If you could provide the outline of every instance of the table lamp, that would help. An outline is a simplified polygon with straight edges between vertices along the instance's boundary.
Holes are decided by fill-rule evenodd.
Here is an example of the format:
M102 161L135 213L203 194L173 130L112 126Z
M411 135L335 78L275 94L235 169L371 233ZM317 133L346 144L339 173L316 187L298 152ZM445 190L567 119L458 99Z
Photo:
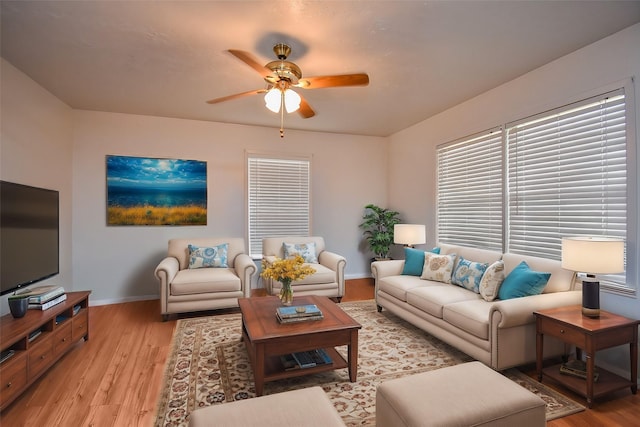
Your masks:
M587 317L599 317L600 313L599 294L599 282L596 278L595 274L609 274L620 273L624 271L624 241L620 239L607 237L564 237L562 241L562 267L573 271L586 273L586 277L582 283L582 314Z
M426 243L426 229L425 225L415 224L394 224L394 243L398 244L402 244L409 247L412 247L417 244L422 244Z

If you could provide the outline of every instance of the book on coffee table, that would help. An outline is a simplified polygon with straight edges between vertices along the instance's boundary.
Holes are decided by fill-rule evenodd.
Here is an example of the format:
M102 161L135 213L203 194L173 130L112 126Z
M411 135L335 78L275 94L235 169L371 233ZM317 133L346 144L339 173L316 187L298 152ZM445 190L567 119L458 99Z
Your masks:
M295 317L281 318L280 314L276 313L277 320L281 323L292 323L310 321L322 320L324 317L322 314L318 315L308 316L301 316Z
M282 319L303 317L322 316L321 310L314 304L308 304L310 305L290 306L284 306L276 308L277 315Z

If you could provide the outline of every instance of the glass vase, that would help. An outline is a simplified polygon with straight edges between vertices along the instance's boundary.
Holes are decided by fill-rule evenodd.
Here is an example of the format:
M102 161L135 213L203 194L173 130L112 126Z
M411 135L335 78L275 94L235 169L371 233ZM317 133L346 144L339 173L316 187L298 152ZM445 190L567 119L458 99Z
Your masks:
M285 281L281 281L282 285L279 296L283 305L286 306L291 306L293 302L293 290L291 285L291 281L287 280L283 280Z

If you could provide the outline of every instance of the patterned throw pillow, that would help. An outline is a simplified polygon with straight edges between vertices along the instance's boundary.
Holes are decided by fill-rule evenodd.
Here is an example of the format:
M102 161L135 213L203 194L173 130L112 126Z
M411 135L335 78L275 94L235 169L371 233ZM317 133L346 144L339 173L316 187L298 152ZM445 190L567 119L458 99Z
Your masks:
M452 277L452 283L465 288L479 294L479 287L482 277L489 265L488 263L483 263L470 261L460 256L456 264L455 270Z
M451 278L455 260L456 258L456 254L441 255L426 252L424 265L421 277L419 278L423 279L437 281L447 283L451 283Z
M296 244L283 242L284 258L287 259L298 255L302 256L306 263L318 263L318 260L316 252L316 246L315 242Z
M228 268L227 262L228 242L214 247L200 247L190 244L188 245L189 255L189 269L206 268Z
M490 265L485 272L479 284L479 291L484 300L488 301L492 301L497 298L499 288L504 279L504 262L500 260Z

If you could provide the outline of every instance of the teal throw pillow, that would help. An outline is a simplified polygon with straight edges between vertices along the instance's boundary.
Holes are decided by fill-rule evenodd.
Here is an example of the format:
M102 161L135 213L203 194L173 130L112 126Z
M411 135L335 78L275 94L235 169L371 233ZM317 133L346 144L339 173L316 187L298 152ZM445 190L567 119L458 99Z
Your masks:
M487 263L476 262L470 261L460 256L457 262L452 278L452 283L459 286L463 287L476 293L480 293L479 288L480 282L485 272L490 265Z
M403 270L401 275L421 276L423 270L425 258L425 251L412 248L406 247L404 248L405 256L405 261ZM435 254L440 254L440 247L436 247L428 251Z
M502 283L498 292L498 298L502 300L510 299L540 294L546 285L552 273L538 272L531 270L526 262L522 261L517 267L512 270Z
M189 255L189 269L206 268L228 268L227 262L228 242L214 247L200 247L190 244L188 245Z

